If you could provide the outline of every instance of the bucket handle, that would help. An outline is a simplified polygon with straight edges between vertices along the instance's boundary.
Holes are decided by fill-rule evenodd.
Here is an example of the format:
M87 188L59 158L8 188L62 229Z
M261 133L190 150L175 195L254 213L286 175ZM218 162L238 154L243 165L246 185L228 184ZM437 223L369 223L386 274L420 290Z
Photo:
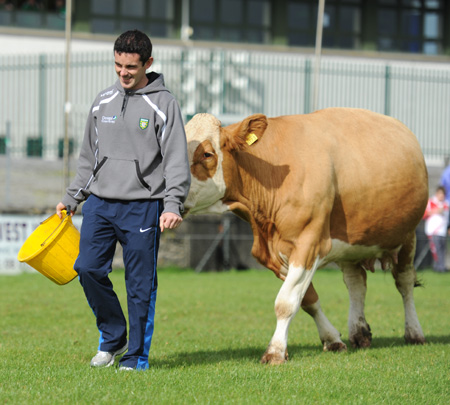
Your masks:
M51 237L59 228L63 223L66 218L70 216L71 210L70 211L70 206L68 206L67 205L66 210L62 210L62 211L66 211L66 215L62 218L59 224L47 238L41 243L41 247L43 247L47 241L47 240L51 238Z

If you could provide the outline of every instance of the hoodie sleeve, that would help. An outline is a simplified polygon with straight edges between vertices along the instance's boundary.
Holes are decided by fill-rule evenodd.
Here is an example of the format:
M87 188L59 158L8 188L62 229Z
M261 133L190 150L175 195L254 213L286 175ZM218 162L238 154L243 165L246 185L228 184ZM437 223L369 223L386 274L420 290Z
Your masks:
M87 120L83 141L77 165L76 176L67 189L62 201L65 206L69 206L75 211L78 205L86 199L89 195L88 189L90 181L92 180L93 172L96 165L96 142L95 119L92 113L92 107Z
M163 170L165 182L164 212L170 212L175 213L181 216L184 210L183 204L187 197L189 190L191 180L187 149L187 142L181 113L177 102L174 98L170 103L168 109L167 123L162 135L161 144L161 151L163 159Z

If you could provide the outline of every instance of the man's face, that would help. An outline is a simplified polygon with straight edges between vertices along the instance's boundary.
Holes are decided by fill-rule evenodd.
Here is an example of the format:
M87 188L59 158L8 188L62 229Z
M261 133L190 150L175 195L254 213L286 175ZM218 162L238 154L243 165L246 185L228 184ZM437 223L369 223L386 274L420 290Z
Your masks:
M153 62L153 56L144 64L141 62L139 54L135 53L121 53L115 52L115 68L116 72L119 77L122 87L126 90L136 90L145 87L147 83L146 72Z

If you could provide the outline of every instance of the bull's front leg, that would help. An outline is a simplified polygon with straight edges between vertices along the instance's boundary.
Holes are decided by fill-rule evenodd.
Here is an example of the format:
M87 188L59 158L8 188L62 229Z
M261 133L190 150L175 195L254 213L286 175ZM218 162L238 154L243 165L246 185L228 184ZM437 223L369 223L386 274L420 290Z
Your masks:
M277 324L275 332L270 342L268 347L261 360L262 363L277 364L283 364L287 359L287 347L288 331L290 323L299 309L304 296L310 284L314 274L318 266L319 258L317 258L311 269L307 269L303 266L297 266L290 263L288 273L275 301L275 312L277 319Z

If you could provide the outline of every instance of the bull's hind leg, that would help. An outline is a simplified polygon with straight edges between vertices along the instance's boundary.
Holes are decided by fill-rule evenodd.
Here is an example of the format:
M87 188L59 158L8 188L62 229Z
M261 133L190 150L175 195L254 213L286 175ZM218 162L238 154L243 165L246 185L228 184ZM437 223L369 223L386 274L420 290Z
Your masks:
M349 310L348 321L349 339L353 347L358 348L365 348L370 347L372 338L370 327L365 318L364 310L367 287L366 281L367 277L366 272L361 266L351 263L342 263L341 267L343 274L344 281L348 289L350 305Z
M414 287L418 285L416 271L413 264L416 244L416 240L415 233L411 233L407 237L405 242L398 254L398 264L394 264L392 272L394 277L396 286L403 299L405 318L405 342L413 344L421 344L425 343L425 339L417 314L414 301L413 292Z
M302 309L312 317L316 324L323 347L323 351L344 351L347 349L346 345L342 341L340 337L341 336L337 329L332 325L323 312L320 303L319 298L312 283L311 283L302 301L301 305Z

